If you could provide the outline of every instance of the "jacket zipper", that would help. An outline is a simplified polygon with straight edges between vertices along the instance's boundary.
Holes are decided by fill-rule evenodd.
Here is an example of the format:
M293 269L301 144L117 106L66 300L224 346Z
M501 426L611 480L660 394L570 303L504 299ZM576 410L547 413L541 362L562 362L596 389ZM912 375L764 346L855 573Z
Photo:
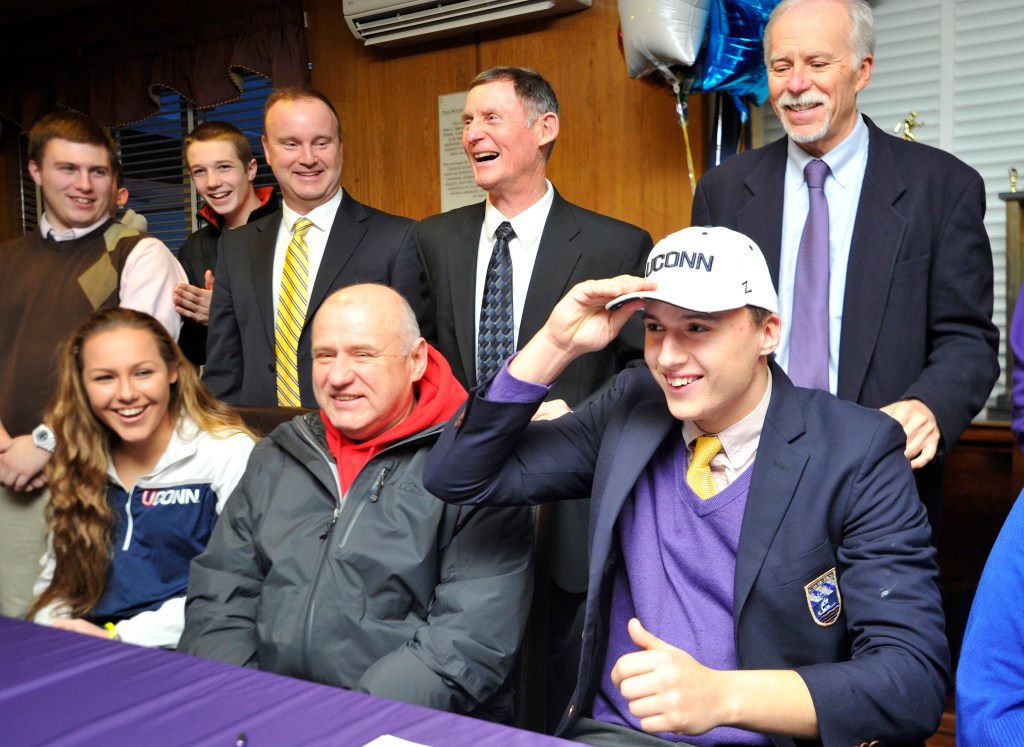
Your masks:
M330 540L341 512L341 499L339 491L336 495L336 503L329 522L319 537L321 545L315 572L310 587L309 600L307 604L303 630L302 658L305 672L311 672L310 653L312 649L312 628L316 602L316 591L331 548L333 544ZM335 485L340 485L337 469L316 442L307 428L298 428L300 433L327 465L335 478ZM385 466L378 475L369 495L369 502L377 502L380 491L391 468ZM353 527L367 500L363 500L355 507L355 512L349 521L339 547L343 547L349 536Z
M309 428L300 419L296 428L303 440L308 443L327 465L334 477L334 482L339 492L336 496L336 505L326 528L319 536L321 546L316 569L310 588L309 600L307 604L303 630L302 658L305 672L311 672L310 653L312 646L312 623L315 610L316 590L332 543L328 541L336 526L341 511L340 480L337 468L320 447ZM347 524L344 534L338 546L344 547L359 516L367 503L376 503L386 480L393 468L386 466L380 470L368 496L359 502ZM380 453L383 454L395 447L429 434L436 430L432 428L428 431L393 444ZM443 425L438 425L436 429L440 429Z
M319 537L321 541L327 539L337 521L341 508L335 507L331 518L327 526L323 532Z
M132 495L135 486L133 485L127 492L125 504L125 510L127 519L126 524L126 531L124 541L122 547L122 552L127 552L130 547L133 535L134 521L132 510Z
M391 471L391 467L383 467L380 471L366 499L361 499L355 507L354 512L348 521L344 533L338 547L344 547L360 515L368 503L376 503L379 499L380 492L388 475Z
M303 628L302 641L302 657L304 671L309 672L313 671L311 666L310 655L312 648L312 624L315 611L316 591L323 568L331 546L330 538L341 512L341 498L339 492L335 496L336 504L332 512L331 517L322 533L318 537L321 545L314 575L310 587ZM335 478L335 485L339 485L337 470L326 456L306 427L298 427L298 431L303 438L325 462Z

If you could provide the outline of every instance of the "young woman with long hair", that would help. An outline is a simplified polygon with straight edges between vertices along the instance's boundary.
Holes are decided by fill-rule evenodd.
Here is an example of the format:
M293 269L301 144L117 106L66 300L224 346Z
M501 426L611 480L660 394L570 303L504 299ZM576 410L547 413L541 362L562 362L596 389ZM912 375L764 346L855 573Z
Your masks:
M123 308L99 310L82 321L60 347L57 389L44 418L56 434L57 447L46 471L52 493L48 508L49 550L28 618L56 627L148 646L175 647L181 634L190 560L204 549L221 508L244 471L254 441L251 433L233 410L211 397L163 325L146 314Z

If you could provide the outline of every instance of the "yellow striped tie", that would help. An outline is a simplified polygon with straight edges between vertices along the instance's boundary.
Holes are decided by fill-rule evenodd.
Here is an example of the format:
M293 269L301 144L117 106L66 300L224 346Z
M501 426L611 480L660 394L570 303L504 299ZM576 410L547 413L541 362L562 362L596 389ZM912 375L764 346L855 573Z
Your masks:
M288 246L282 275L275 331L275 347L277 382L277 401L279 406L301 407L301 399L297 365L299 339L305 322L308 300L308 252L305 236L313 224L308 218L303 217L294 222L292 238Z
M718 490L710 468L710 462L721 450L721 443L718 436L704 435L697 438L693 456L686 473L686 482L703 501L717 494Z

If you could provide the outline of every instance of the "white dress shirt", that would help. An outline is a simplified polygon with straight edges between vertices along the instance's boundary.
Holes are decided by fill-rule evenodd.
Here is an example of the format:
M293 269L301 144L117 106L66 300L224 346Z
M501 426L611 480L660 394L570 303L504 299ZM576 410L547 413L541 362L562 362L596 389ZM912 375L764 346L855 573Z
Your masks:
M764 423L772 392L772 376L769 369L767 386L763 396L754 409L738 421L716 434L720 440L723 449L712 458L709 466L719 491L725 488L748 468L755 460ZM683 439L687 446L688 456L692 461L696 439L706 433L691 421L684 421L682 427Z

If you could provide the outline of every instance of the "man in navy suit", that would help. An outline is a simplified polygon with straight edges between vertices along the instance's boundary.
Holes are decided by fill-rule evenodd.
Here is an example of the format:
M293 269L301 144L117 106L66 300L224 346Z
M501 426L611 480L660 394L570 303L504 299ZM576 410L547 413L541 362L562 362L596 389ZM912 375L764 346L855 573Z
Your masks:
M857 111L856 96L870 81L873 64L874 32L871 8L864 0L785 0L776 7L763 35L771 103L789 136L769 145L728 159L701 177L694 199L691 225L729 226L753 238L763 249L779 292L783 324L777 362L798 381L790 355L795 302L797 257L810 199L803 168L815 158L830 167L823 188L828 201L830 273L827 285L828 389L841 398L883 410L901 423L907 435L906 455L919 474L921 494L932 512L937 508L939 463L986 401L999 374L997 329L993 326L993 268L989 241L984 227L985 187L979 173L946 152L887 135Z
M296 384L302 407L317 407L312 387L311 330L313 317L323 301L339 288L356 283L377 282L396 288L416 310L420 302L420 268L411 234L414 222L361 204L339 186L344 156L340 118L327 96L310 88L284 88L271 93L264 108L264 150L283 197L283 209L222 235L211 303L204 382L214 395L231 404L272 406L279 403L278 378L281 364L275 351L275 328L279 312L279 298L288 247L300 218L313 222L304 237L308 253L305 282L308 303L293 354L297 357Z
M949 658L929 527L904 451L906 438L895 419L816 390L796 388L770 357L778 345L781 325L776 294L762 253L747 237L725 228L688 228L661 241L650 254L646 279L627 276L580 283L560 302L541 331L487 383L476 389L429 455L423 483L447 502L502 505L543 503L586 490L593 496L589 537L591 557L582 658L573 697L557 733L594 744L663 744L663 739L707 747L722 745L919 745L938 725L947 691ZM556 420L531 422L531 416L553 382L574 358L608 344L639 307L646 326L645 358L650 369L628 369L602 397Z

